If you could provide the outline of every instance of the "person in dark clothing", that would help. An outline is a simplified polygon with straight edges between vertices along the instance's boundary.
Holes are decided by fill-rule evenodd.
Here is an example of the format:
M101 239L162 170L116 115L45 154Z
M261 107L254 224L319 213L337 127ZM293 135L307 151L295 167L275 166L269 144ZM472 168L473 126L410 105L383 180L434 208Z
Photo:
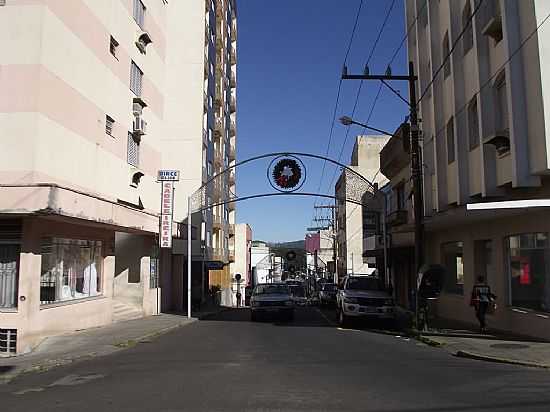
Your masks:
M483 276L479 276L476 283L473 288L471 298L471 304L475 309L477 318L480 324L480 329L481 333L485 333L487 330L486 325L486 321L485 317L490 305L492 305L496 297L491 291L490 286L485 282L485 278Z

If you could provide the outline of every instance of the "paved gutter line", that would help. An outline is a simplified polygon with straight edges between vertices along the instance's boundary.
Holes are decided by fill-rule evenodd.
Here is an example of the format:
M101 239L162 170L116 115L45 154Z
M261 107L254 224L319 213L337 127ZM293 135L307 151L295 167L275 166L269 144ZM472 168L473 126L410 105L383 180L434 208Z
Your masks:
M480 354L472 352L460 350L452 355L457 357L497 363L537 368L546 369L550 369L550 365L541 363L524 361L517 360L513 359L501 358L493 356Z

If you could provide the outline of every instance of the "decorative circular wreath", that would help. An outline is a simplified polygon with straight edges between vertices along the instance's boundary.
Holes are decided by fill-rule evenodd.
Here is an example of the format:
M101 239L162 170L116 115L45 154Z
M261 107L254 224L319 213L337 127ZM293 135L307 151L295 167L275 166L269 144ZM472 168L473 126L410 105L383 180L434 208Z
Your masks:
M272 173L273 180L276 185L281 188L287 190L294 188L299 184L302 176L302 171L300 166L296 160L291 158L285 158L280 160L279 160L273 168Z

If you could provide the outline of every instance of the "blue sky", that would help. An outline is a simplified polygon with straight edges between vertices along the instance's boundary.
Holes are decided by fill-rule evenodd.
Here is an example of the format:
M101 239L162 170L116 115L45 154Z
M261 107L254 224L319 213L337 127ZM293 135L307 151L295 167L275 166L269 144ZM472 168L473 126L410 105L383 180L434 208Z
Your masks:
M265 153L287 151L306 152L325 155L342 66L360 0L239 0L238 5L238 109L237 161ZM254 239L281 241L304 239L306 227L311 226L315 197L266 197L237 203L237 221L251 224ZM364 0L355 36L347 62L350 74L361 72L374 44L387 11L394 0ZM369 65L371 73L384 72L405 33L405 18L402 0L395 0L389 19ZM381 129L392 131L403 121L407 107L388 90L384 88L374 109L370 124ZM259 161L237 168L237 192L239 196L272 192L265 175L269 162ZM352 127L345 145L346 127L336 123L328 156L337 160L342 150L342 163L349 162L355 136L361 132L360 128ZM379 87L377 82L364 83L354 118L359 121L366 121ZM336 118L351 114L360 82L343 81ZM323 165L322 161L306 161L307 179L302 191L317 192ZM335 168L327 164L320 193L334 193ZM405 73L407 68L406 43L391 66L394 74ZM393 83L406 97L408 88L406 83ZM317 203L329 204L329 199L318 199Z

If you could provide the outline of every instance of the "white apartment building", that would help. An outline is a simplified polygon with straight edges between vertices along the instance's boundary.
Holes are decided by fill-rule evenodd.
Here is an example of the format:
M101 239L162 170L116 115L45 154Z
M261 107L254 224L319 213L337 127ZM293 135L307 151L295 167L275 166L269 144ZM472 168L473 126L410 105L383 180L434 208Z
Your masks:
M466 204L473 203L550 197L550 145L550 52L546 46L550 41L550 28L547 24L537 28L550 13L550 2L544 0L522 1L484 0L478 12L473 15L478 3L470 0L406 1L407 24L417 21L408 39L408 52L419 76L417 92L420 99L420 114L423 140L424 190L427 239L426 262L445 264L449 273L438 310L441 317L474 323L473 311L468 304L475 277L485 275L498 298L499 308L489 323L491 327L520 334L550 338L550 265L550 225L545 208L467 211ZM446 64L442 61L458 38L457 47ZM443 68L433 81L435 70L443 64ZM464 36L457 38L465 27ZM467 25L473 14L472 25Z
M183 302L187 196L203 183L203 146L215 164L213 131L219 110L209 101L221 96L227 135L223 135L228 164L234 151L234 81L234 74L236 29L234 1L72 0L70 9L64 2L8 0L0 3L0 33L6 40L0 60L0 268L0 355L28 352L47 336L72 330L104 325L114 321L152 314L161 309L182 310ZM174 249L158 252L160 186L156 181L157 171L163 168L180 169L182 179L176 188L174 223ZM224 57L225 88L217 93L213 74L218 66L211 51L220 49ZM193 251L200 251L201 225L200 216L193 228ZM216 20L225 34L211 36L206 27L217 27ZM187 10L188 3L201 4L201 9ZM220 240L211 229L211 245ZM200 27L200 36L194 37L194 26ZM203 219L210 225L214 219L208 216ZM173 72L174 67L185 68L190 69Z
M163 138L163 153L167 160L166 164L178 165L183 177L176 186L176 201L182 206L177 209L176 220L185 220L187 215L187 196L207 183L204 203L209 206L218 204L228 199L231 193L235 193L235 170L210 180L235 162L236 126L236 65L237 17L235 0L170 1L170 13L168 17L170 37L178 40L168 45L175 51L167 63L166 84L169 104L166 114L166 132ZM234 259L234 243L235 203L226 203L193 214L192 225L199 228L200 240L193 249L193 284L202 284L204 289L210 284L229 290L231 286L230 262ZM210 262L215 263L217 268L209 270ZM182 102L188 106L182 109Z
M253 241L251 247L251 259L252 277L253 285L271 282L271 275L273 271L273 259L274 257L269 247L265 242Z
M356 195L358 189L353 181L349 183L345 169L341 174L335 186L336 206L336 214L337 272L338 281L348 274L370 274L375 270L363 261L363 228L362 209L361 205L345 201L346 197L360 201L362 194ZM379 171L380 158L379 153L388 140L389 136L366 135L368 136L357 136L354 146L349 167L373 183L382 184L387 180Z

